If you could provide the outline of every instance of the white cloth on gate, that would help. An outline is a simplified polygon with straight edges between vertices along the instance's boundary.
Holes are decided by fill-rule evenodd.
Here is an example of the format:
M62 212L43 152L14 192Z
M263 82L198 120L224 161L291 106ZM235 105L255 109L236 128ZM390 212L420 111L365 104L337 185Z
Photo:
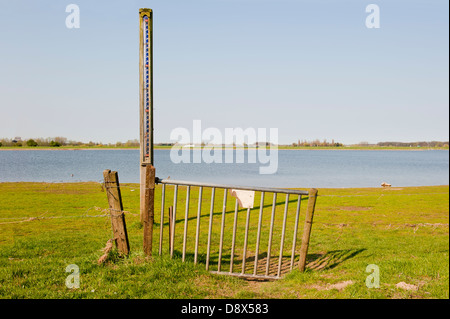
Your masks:
M239 205L243 208L253 208L254 202L255 191L242 190L234 189L230 189L230 194L238 200Z

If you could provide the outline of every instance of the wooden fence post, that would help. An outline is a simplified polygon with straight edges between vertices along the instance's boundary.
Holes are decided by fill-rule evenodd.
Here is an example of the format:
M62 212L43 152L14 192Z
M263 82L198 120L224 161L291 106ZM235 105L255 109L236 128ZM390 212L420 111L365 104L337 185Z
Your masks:
M130 249L126 227L125 218L124 214L119 183L118 175L116 171L104 170L103 173L104 179L104 183L106 190L109 206L110 211L113 234L116 245L120 253L125 255L129 254Z
M309 190L309 195L306 215L303 234L300 252L299 269L302 273L305 270L306 260L310 237L315 206L318 190L313 188Z
M141 206L141 213L144 231L143 249L146 256L148 257L152 255L153 232L154 216L154 202L155 180L155 168L151 165L144 165L145 169L144 180L144 193L143 206Z

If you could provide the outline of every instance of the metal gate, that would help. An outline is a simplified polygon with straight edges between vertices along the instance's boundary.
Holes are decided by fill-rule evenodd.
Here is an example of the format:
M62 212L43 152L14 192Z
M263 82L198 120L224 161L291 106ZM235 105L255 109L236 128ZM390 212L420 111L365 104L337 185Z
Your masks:
M304 271L317 193L316 188L308 191L278 188L250 187L160 179L156 178L156 183L161 185L162 196L159 235L159 254L170 254L171 258L178 256L184 261L190 257L195 264L204 263L207 270L213 273L260 279L278 279L297 266L300 271ZM238 199L230 200L229 190L249 190L255 192L255 202L259 202L259 206L240 209ZM298 231L302 202L307 195L308 201L300 249L297 249ZM166 187L173 187L173 194L171 199L166 193ZM171 205L172 217L168 216L164 210ZM295 210L288 210L291 202L296 203ZM279 193L286 197L281 202L277 202ZM224 198L216 203L218 196ZM283 207L282 217L278 211ZM197 203L196 207L192 207L192 202ZM245 215L240 214L246 211Z
M280 277L288 270L292 270L298 256L298 266L300 271L304 271L317 190L304 191L275 188L248 187L156 179L153 154L153 10L143 7L139 11L139 47L140 127L140 199L141 220L144 226L144 251L147 256L151 256L153 239L154 203L155 182L162 185L162 195L159 244L159 254L165 253L166 246L172 259L175 254L180 254L183 261L192 255L194 263L204 262L207 270L217 273L247 277L271 279ZM237 198L233 206L229 207L228 193L230 189L258 191L260 203L259 209L248 208L243 219L240 215L240 211ZM300 251L296 250L298 227L302 196L309 196ZM168 220L164 213L167 199L166 186L174 186L172 204L173 218ZM203 193L211 195L209 213L202 215ZM284 209L282 220L276 212L278 206L283 206L282 202L277 204L277 194L285 194ZM183 196L183 189L185 198L184 218L178 218L179 197ZM197 210L190 210L191 194L198 193ZM295 197L293 201L297 203L296 209L293 213L289 212L289 196ZM222 206L215 204L216 193L224 192ZM264 208L268 199L267 207L271 207L270 218L264 218ZM284 256L284 248L291 244L291 255ZM189 223L195 221L195 231L190 231ZM278 246L278 262L272 251ZM258 218L250 217L257 210ZM234 272L237 267L241 268L241 272ZM176 231L182 226L183 232ZM213 218L216 213L220 218ZM268 194L272 194L272 202ZM170 235L164 237L164 232ZM253 267L248 265L253 261Z

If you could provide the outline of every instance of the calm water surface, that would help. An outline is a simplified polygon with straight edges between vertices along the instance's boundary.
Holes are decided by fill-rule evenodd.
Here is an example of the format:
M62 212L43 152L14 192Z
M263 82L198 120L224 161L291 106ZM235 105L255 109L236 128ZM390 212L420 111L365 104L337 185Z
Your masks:
M255 186L293 187L379 187L383 181L396 186L412 186L445 185L449 184L449 150L400 151L320 150L278 150L278 169L275 175L259 175L259 168L262 164L237 163L231 164L206 163L174 164L170 158L170 150L155 150L155 159L156 175L161 178L166 178L208 182ZM139 183L139 150L22 150L20 151L0 151L0 182L28 181L33 182L58 182L103 181L102 171L106 169L117 170L122 183Z

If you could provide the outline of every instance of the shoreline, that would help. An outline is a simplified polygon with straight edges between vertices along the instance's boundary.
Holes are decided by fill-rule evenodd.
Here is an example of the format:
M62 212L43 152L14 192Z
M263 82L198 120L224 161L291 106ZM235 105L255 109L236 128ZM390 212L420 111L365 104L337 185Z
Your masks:
M423 185L419 186L415 185L411 186L401 186L403 185L387 187L379 186L366 186L344 187L318 187L318 189L325 190L345 190L362 189L373 190L396 191L400 191L405 189L422 188L445 187L449 187L450 184L441 184L437 185ZM56 182L34 181L0 181L0 185L11 184L47 184L51 185L60 184L69 184L73 185L78 184L99 184L99 181L60 181ZM129 186L131 185L139 187L139 182L125 182L119 184ZM300 187L288 187L285 189L291 189L296 190L307 189L311 187L298 186Z
M278 147L277 150L293 150L291 151L309 150L320 151L318 150L355 151L422 151L445 150L449 151L449 148L413 148L407 147L403 148L395 147L366 147L368 148L360 147L329 147L291 148L293 147L286 148L282 147ZM117 147L119 148L111 147L79 147L81 148L73 147L0 147L0 151L71 151L84 150L82 151L91 150L139 150L139 148L135 148L131 147L129 148ZM222 150L258 150L258 148L222 148ZM154 150L170 150L172 147L155 147ZM185 148L191 150L202 150L202 148ZM215 149L213 147L208 149ZM267 150L271 150L268 147Z

